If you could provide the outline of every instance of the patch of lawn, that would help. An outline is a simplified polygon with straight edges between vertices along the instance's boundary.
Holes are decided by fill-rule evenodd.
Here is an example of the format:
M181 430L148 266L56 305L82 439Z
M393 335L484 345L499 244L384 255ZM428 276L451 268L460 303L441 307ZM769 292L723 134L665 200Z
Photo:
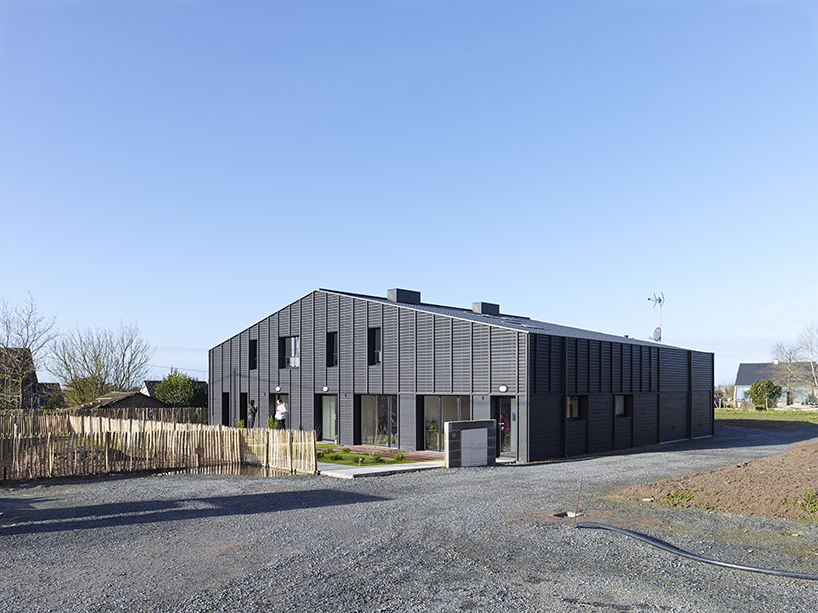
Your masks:
M733 419L752 420L758 420L798 422L818 424L818 411L765 410L747 411L728 409L715 409L715 416L716 420L729 420Z
M373 453L358 453L350 451L346 448L337 451L332 449L335 445L329 444L325 445L321 444L317 452L317 458L318 462L323 462L355 466L359 465L364 466L398 464L407 463L411 460L406 460L401 452L395 452L394 457L387 457Z

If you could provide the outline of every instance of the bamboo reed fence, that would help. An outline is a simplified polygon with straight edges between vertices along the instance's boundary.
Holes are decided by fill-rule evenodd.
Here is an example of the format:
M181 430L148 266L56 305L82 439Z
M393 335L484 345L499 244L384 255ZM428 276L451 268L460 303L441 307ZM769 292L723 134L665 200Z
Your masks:
M316 474L317 470L316 440L314 431L301 431L266 429L245 430L226 427L75 415L47 415L39 417L38 434L20 433L15 426L11 434L0 434L0 462L3 478L12 480L64 476L80 477L115 472L192 469L221 465L238 466L249 463L292 473Z

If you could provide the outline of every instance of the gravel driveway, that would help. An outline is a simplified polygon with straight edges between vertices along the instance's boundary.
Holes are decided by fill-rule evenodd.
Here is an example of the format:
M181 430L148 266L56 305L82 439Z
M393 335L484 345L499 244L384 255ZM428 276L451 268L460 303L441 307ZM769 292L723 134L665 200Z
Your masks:
M818 437L818 426L789 431L719 428L714 438L659 446L633 453L540 464L432 471L350 480L321 477L278 477L162 475L66 482L2 491L0 503L0 611L303 612L405 611L796 612L818 611L818 583L721 568L681 558L614 532L571 528L571 521L554 515L574 508L582 476L581 518L636 530L702 556L745 565L818 573L818 527L795 522L695 511L636 507L601 498L610 487L716 468L781 452L799 440Z

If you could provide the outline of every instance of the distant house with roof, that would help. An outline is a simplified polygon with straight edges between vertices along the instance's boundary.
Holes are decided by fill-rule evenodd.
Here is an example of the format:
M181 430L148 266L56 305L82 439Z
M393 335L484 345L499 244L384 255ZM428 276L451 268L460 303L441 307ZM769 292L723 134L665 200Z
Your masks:
M59 383L39 383L38 378L30 350L24 348L0 347L0 409L37 409L45 405L52 396L61 397L61 389Z
M573 328L502 313L499 304L475 301L469 309L421 302L421 292L391 288L385 298L319 288L209 350L209 423L230 425L246 417L249 400L254 400L260 412L256 423L266 423L279 399L288 405L287 428L314 430L325 440L338 440L342 445L364 444L412 450L444 450L444 423L452 421L491 419L506 425L502 436L489 435L489 444L523 462L623 449L714 434L714 354L649 341Z
M98 398L72 408L85 410L106 409L139 408L161 408L167 406L158 399L145 395L138 391L123 392L119 391L110 393Z
M749 401L748 392L754 382L759 381L770 380L781 386L782 372L782 364L776 360L772 362L758 363L743 363L739 364L735 382L734 395L734 401ZM803 371L802 378L808 379L811 374L811 364L807 361L794 363L795 368ZM808 403L808 394L801 389L800 393L796 392L792 399L792 403Z

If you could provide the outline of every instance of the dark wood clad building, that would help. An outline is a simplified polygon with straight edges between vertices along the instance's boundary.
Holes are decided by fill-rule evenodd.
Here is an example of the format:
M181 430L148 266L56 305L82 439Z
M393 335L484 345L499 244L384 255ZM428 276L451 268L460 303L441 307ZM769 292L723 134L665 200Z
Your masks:
M556 325L501 313L498 305L480 302L467 309L421 303L420 292L394 289L384 298L321 289L312 292L210 350L209 422L230 425L245 418L251 398L260 406L259 424L265 423L279 397L288 405L287 424L289 428L316 430L326 439L346 444L371 444L411 450L444 448L440 435L445 421L491 419L505 422L504 451L523 461L608 451L713 434L714 354Z

